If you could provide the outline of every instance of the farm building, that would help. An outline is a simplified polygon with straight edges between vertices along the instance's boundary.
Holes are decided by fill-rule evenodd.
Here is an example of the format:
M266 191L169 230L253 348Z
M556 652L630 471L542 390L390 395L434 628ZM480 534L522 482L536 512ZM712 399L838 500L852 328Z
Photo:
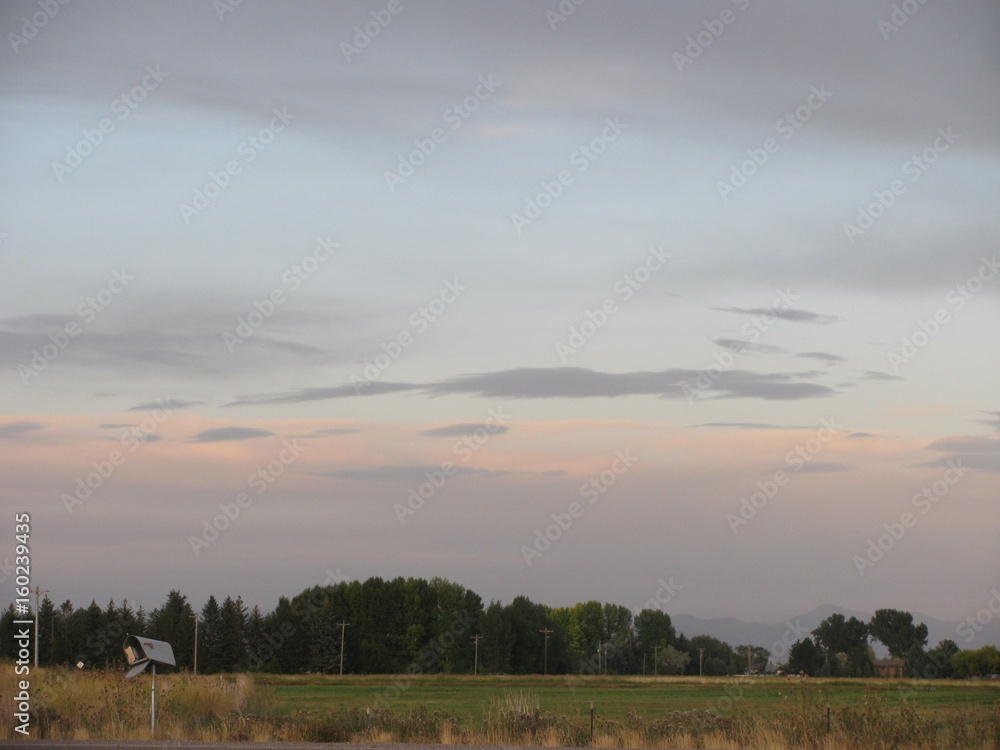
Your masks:
M905 667L906 663L904 659L898 658L893 658L889 659L878 659L873 661L874 672L874 676L880 678L900 678L904 677Z

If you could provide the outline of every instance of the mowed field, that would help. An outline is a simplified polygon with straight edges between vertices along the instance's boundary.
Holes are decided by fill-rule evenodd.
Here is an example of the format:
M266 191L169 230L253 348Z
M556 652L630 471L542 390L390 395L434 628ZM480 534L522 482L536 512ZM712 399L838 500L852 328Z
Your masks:
M930 718L958 708L983 716L992 715L1000 704L1000 681L809 679L801 681L775 677L745 678L649 677L483 676L431 675L410 677L405 675L354 676L300 675L256 675L255 679L261 690L274 696L277 712L285 714L301 710L316 711L388 706L393 712L421 707L447 713L462 723L483 721L496 703L518 694L527 696L532 706L555 715L572 719L589 717L591 702L599 719L622 719L630 710L654 719L673 711L706 710L724 714L739 706L764 714L795 707L803 701L829 703L834 710L878 700L887 710L906 704Z

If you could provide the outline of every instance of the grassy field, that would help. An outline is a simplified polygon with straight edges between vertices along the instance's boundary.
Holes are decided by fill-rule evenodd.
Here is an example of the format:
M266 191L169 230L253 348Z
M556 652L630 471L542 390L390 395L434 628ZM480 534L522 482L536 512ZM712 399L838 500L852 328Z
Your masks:
M193 675L183 672L158 677L157 739L223 741L420 742L507 745L639 748L696 748L788 750L1000 750L1000 683L980 681L785 680L781 678L501 677L447 676ZM144 739L149 737L149 677L126 680L121 671L45 669L31 671L31 738ZM10 664L0 664L0 741L14 738L17 682Z
M565 676L489 677L431 675L412 678L405 676L308 676L257 675L257 685L274 697L277 711L284 714L299 710L321 711L386 706L397 712L420 707L445 712L461 721L480 722L488 716L494 704L513 693L524 693L540 710L570 718L588 717L592 701L597 716L621 721L630 710L654 718L675 711L706 710L725 714L740 704L753 711L765 714L787 709L789 705L804 698L831 704L831 710L864 705L866 700L882 700L886 706L895 706L904 700L927 716L938 716L952 709L964 709L976 714L989 715L1000 705L1000 681L953 681L812 679L801 681L780 678L614 677L590 676L568 680Z

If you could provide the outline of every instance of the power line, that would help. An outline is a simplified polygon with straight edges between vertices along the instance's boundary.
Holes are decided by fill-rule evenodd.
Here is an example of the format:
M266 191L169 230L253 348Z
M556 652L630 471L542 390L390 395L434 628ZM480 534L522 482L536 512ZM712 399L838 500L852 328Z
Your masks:
M337 624L341 627L341 637L340 660L340 666L339 671L340 675L343 675L344 645L345 639L345 629L350 623L342 622Z
M538 632L544 633L544 674L547 675L547 646L549 635L555 631L547 629L542 629Z
M197 666L198 644L198 638L199 614L193 614L189 616L195 621L194 646L193 675L197 675Z
M39 629L39 596L43 593L49 593L51 590L43 590L39 588L29 591L35 594L36 604L34 616L35 621L34 644L34 665L37 670L39 664L39 652L38 652L40 636Z

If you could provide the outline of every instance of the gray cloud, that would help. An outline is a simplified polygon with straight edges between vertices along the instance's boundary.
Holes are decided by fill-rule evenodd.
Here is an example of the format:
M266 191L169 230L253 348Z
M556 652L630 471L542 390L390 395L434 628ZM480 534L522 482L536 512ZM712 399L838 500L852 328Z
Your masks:
M0 425L0 439L12 439L34 431L44 429L46 425L37 422L29 421L19 421L7 423Z
M867 370L863 372L862 377L863 380L879 381L899 381L905 379L901 376L893 375L884 372Z
M442 473L442 466L429 466L384 465L363 469L336 470L319 473L319 476L348 480L404 482L421 482L428 481L428 477ZM493 477L506 475L512 472L497 470L490 470L464 466L455 466L450 469L450 476L469 475L473 474L486 477Z
M822 324L834 323L843 319L838 316L834 316L794 309L768 308L752 308L730 307L728 308L712 308L713 310L750 315L761 317L770 315L785 321Z
M848 438L860 439L871 438L875 438L878 436L869 432L855 432L849 434Z
M983 411L982 413L994 418L981 420L980 423L990 426L1000 431L1000 411L995 412Z
M946 454L940 458L926 463L918 464L917 467L950 467L955 464L986 472L1000 472L1000 438L995 438L991 436L956 436L937 440L926 446L927 450L942 452Z
M985 472L1000 472L1000 454L985 454L963 453L959 454L946 455L934 460L913 465L913 468L953 468L972 469Z
M485 430L491 435L501 435L506 434L509 430L509 426L494 424L472 423L460 423L427 430L421 433L422 436L429 437L457 437L470 436L481 430Z
M214 428L200 432L191 438L190 442L201 443L245 440L270 436L276 434L270 431L253 428L239 427L224 427L222 428Z
M605 373L577 367L556 368L521 368L491 373L464 376L428 386L426 391L433 395L469 393L489 398L569 398L616 397L634 395L652 395L669 398L687 397L687 388L694 388L702 372L690 370L673 369L656 372ZM745 371L730 371L723 373L705 389L720 398L800 399L833 394L833 390L825 386L797 381L796 374L762 374Z
M360 429L348 428L331 428L318 430L305 434L294 436L305 439L318 439L328 437L333 437L351 434L360 432Z
M798 358L810 358L819 360L828 364L837 364L846 361L843 357L829 353L823 352L815 351L801 353L794 355Z
M989 436L957 436L937 440L927 446L925 449L960 454L995 453L1000 454L1000 439Z
M350 398L360 396L371 396L404 391L420 390L422 386L412 383L376 382L359 383L357 387L353 385L309 388L295 391L273 394L244 395L224 406L236 406L260 404L281 404L294 403L341 398Z
M747 351L765 354L781 354L787 351L783 348L778 346L766 344L754 343L736 339L719 338L713 340L713 343L722 348L739 353Z
M131 407L126 411L153 411L158 409L162 409L172 411L177 411L194 406L202 405L206 402L200 401L190 401L170 398L160 401L155 401L145 402Z
M820 462L814 461L806 464L798 473L820 473L837 472L850 470L851 467L845 464L834 462Z
M650 395L668 398L684 398L693 389L698 389L698 379L706 377L702 371L682 369L620 373L606 373L578 367L520 368L490 373L472 374L425 385L413 383L372 383L358 390L352 385L269 394L246 395L226 405L281 404L409 391L419 391L431 396L472 394L487 398L614 398L623 396ZM767 400L793 400L833 395L835 391L828 386L803 381L821 374L815 371L796 373L757 373L741 370L722 372L701 391L711 398L759 398Z
M796 430L815 429L815 426L785 426L763 423L741 422L713 422L697 425L693 425L693 427L702 427L721 428L751 430Z

